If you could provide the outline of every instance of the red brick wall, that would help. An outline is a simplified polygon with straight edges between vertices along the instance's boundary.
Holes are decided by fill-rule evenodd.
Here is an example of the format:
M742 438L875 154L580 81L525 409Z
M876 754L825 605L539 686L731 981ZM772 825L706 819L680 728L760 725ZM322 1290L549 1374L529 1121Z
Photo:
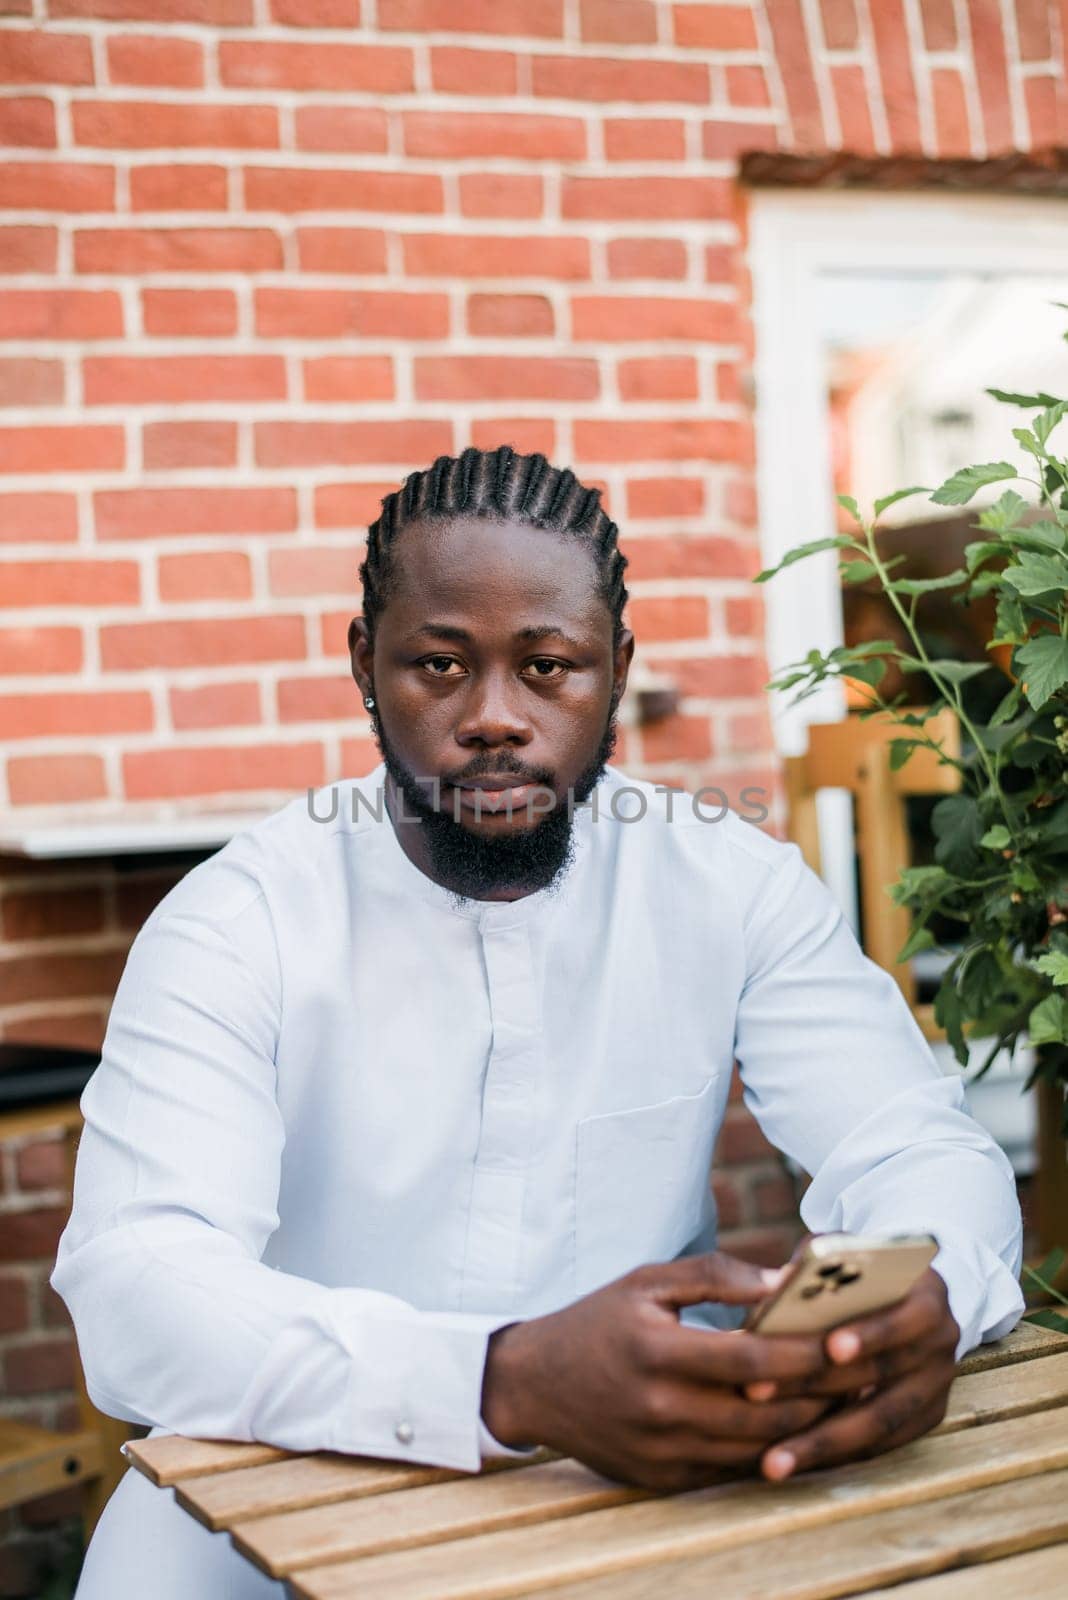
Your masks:
M631 621L648 664L674 674L685 695L677 718L628 735L617 759L637 774L727 785L774 783L759 599L747 582L758 566L744 204L733 180L738 155L756 149L984 157L1068 141L1062 9L1036 0L785 0L671 4L666 0L0 0L0 405L0 806L17 816L38 807L223 797L271 803L377 760L343 652L364 528L384 490L439 451L502 443L543 450L604 485L631 563ZM105 862L30 867L0 862L0 1032L97 1045L131 936L176 869L128 871ZM45 1282L64 1209L47 1143L0 1148L0 1412L70 1422L70 1334ZM794 1201L754 1127L736 1105L721 1144L717 1189L735 1246L781 1258ZM0 1592L16 1593L27 1523L10 1517L20 1536L0 1549Z

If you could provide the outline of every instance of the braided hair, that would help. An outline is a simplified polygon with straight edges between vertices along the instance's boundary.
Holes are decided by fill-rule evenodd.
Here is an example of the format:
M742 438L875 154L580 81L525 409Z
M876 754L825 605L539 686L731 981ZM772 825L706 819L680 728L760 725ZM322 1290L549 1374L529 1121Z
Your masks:
M627 560L617 549L618 528L600 505L600 489L583 487L571 470L554 468L541 454L519 455L506 444L491 452L468 447L459 457L441 456L428 469L411 473L400 488L383 499L381 515L368 529L366 557L358 570L363 589L363 612L372 645L378 619L392 591L391 548L398 533L408 522L476 517L530 525L541 529L576 536L587 542L598 566L598 590L613 616L613 650L619 646L623 630L622 617L628 595L622 579Z

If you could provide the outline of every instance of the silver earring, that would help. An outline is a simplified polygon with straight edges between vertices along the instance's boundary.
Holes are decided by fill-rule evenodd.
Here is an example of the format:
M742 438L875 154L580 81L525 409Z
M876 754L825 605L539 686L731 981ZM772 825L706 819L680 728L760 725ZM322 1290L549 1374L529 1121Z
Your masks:
M371 695L364 696L364 705L369 711L375 707L375 698Z

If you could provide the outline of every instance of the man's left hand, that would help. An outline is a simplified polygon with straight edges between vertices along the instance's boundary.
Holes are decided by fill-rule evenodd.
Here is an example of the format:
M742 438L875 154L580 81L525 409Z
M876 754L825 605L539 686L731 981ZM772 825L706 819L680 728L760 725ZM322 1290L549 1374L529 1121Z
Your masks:
M911 1441L939 1424L945 1413L949 1389L956 1374L955 1351L960 1334L950 1310L945 1284L941 1276L930 1267L904 1299L890 1308L836 1327L824 1339L830 1365L820 1376L790 1384L750 1384L745 1391L753 1401L803 1394L842 1397L842 1406L804 1432L778 1442L762 1457L761 1472L775 1482L812 1467L823 1467L877 1455Z

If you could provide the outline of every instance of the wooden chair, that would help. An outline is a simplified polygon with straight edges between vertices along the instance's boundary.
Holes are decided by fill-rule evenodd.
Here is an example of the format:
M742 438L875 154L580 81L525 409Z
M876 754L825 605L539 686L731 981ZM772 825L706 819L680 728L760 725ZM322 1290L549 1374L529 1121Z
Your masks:
M95 1408L87 1394L82 1366L75 1346L76 1379L75 1386L81 1424L75 1431L63 1432L0 1418L0 1511L77 1483L82 1485L82 1508L85 1542L90 1538L105 1504L128 1467L119 1447L138 1432L134 1424L106 1416ZM0 1141L62 1129L65 1135L68 1192L72 1192L77 1145L83 1124L77 1100L63 1101L47 1105L0 1112Z
M890 771L889 742L907 732L883 717L863 720L854 714L836 723L810 725L808 750L802 755L784 758L784 780L788 809L788 833L815 872L821 871L816 805L817 791L827 788L847 789L854 801L861 898L861 943L867 955L896 980L929 1042L945 1040L929 1004L918 1004L915 977L910 965L894 960L911 927L910 911L893 903L885 891L910 859L906 806L906 796L956 793L961 778L955 766L941 763L935 751L919 747L902 769ZM1036 1218L1041 1250L1068 1242L1068 1167L1060 1128L1061 1102L1053 1085L1043 1079L1038 1085L1039 1157L1035 1180ZM953 712L948 707L926 722L926 732L952 756L960 757L960 729Z

